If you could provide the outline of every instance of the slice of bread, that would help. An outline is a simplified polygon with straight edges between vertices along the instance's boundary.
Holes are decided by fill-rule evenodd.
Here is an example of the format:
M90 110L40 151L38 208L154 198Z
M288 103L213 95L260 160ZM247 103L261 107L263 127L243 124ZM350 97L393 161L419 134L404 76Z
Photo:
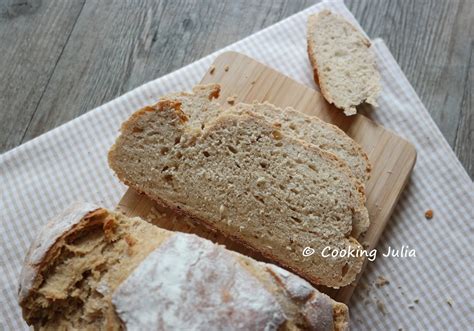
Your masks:
M336 126L323 121L315 116L309 116L297 111L289 106L283 109L277 107L267 102L260 103L256 102L252 104L239 103L229 109L236 112L244 112L249 110L257 114L261 115L270 122L279 122L282 126L282 131L286 134L292 135L297 138L306 141L332 153L346 161L354 174L361 183L365 183L369 179L371 168L367 155L358 144L343 131ZM220 114L224 110L216 100L213 100L219 96L220 88L219 84L195 85L192 93L184 92L164 96L163 99L168 100L174 100L181 103L181 109L190 117L189 125L204 128L205 124Z
M284 133L312 144L337 156L346 162L354 175L361 183L365 183L369 179L371 168L367 155L357 143L340 129L336 126L323 121L315 116L309 116L297 111L290 107L283 109L277 107L267 102L261 103L256 102L252 104L239 103L228 111L245 112L253 112L264 117L268 121L281 125L281 128Z
M174 100L163 100L154 106L142 109L135 113L122 125L121 134L109 152L109 164L124 183L164 205L192 217L201 224L228 236L281 265L299 274L313 283L337 288L351 283L361 269L364 258L357 256L339 256L332 258L323 257L322 252L327 246L332 250L361 249L360 244L350 236L353 221L361 211L365 211L363 189L346 164L334 155L306 142L285 135L278 126L274 126L260 117L249 113L240 115L225 113L217 117L203 129L189 123L188 116L181 109L181 103ZM316 250L310 258L301 254L306 246Z
M281 109L267 102L250 104L239 103L225 111L239 114L246 113L253 113L276 125L280 125L281 131L285 134L300 139L332 153L344 160L360 183L364 184L369 177L371 168L367 155L357 143L336 126L323 121L314 116L309 116L299 112L290 107ZM224 111L220 104L214 100L219 95L220 87L216 84L194 86L192 93L183 92L169 95L162 98L181 103L180 109L189 116L188 126L202 130L210 122ZM365 208L360 211L360 215L354 219L352 236L357 239L369 228L369 219Z
M356 107L364 102L376 105L376 100L380 90L380 76L377 69L374 55L370 49L370 41L356 28L341 16L334 14L327 10L309 16L307 27L307 34L308 54L314 73L315 81L319 86L323 95L328 102L343 110L346 115L356 115Z
M236 330L346 330L348 326L348 311L346 306L319 292L301 278L273 265L262 263L233 252L194 235L166 231L137 218L129 218L117 212L86 204L73 207L48 224L42 231L32 246L26 259L20 282L20 302L25 320L36 329L53 330Z

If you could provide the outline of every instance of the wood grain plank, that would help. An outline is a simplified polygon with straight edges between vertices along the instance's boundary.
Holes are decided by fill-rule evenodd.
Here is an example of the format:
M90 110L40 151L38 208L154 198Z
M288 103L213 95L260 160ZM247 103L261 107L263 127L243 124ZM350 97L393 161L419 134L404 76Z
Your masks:
M471 40L470 47L470 55L468 68L466 73L466 77L464 85L460 118L460 123L456 130L454 149L459 158L461 163L465 166L472 179L474 172L474 143L473 139L474 125L474 116L472 108L472 96L474 92L474 87L473 83L474 75L474 42Z
M279 20L302 9L316 1L292 1L280 0L272 2L212 1L155 1L151 0L131 1L101 1L87 0L72 34L22 142L33 138L46 131L78 116L152 79L159 77ZM245 15L246 24L241 24L242 15Z
M22 142L26 130L47 86L49 81L82 8L84 1L78 1L42 2L38 0L31 1L11 1L1 0L0 5L0 43L1 47L0 58L0 102L2 109L0 113L0 152L13 148Z
M416 152L411 144L361 115L347 117L327 103L319 93L298 83L274 70L244 55L234 52L227 52L217 57L214 62L215 70L213 74L207 73L203 79L202 83L218 83L222 86L219 99L224 106L228 106L225 101L228 96L237 96L237 101L250 102L257 100L261 102L268 101L280 107L291 106L302 112L319 117L338 126L360 144L367 153L373 168L371 177L366 186L367 206L372 224L363 239L368 245L369 250L374 249L402 191L406 184L416 159ZM224 245L230 248L260 260L266 260L259 254L255 254L231 239L205 229L201 226L195 227L189 220L155 204L146 197L129 189L118 205L119 209L131 216L140 216L163 228L194 233ZM348 302L354 289L354 284L338 290L320 288L340 302Z
M206 1L107 1L87 0L87 10L81 13L81 18L62 55L60 51L66 42L70 28L84 1L63 1L59 2L32 0L0 0L0 38L4 51L0 55L0 99L4 109L0 114L0 152L9 149L65 122L149 80L163 75L280 20L316 2L312 0L299 1L283 0L268 2L251 2L242 0ZM370 36L383 38L470 175L474 177L472 138L470 133L473 129L471 96L472 92L472 49L474 30L474 7L471 0L439 1L435 0L403 1L345 0L348 6ZM39 109L35 109L44 91L44 96ZM30 118L37 111L29 129ZM55 76L50 76L55 67Z

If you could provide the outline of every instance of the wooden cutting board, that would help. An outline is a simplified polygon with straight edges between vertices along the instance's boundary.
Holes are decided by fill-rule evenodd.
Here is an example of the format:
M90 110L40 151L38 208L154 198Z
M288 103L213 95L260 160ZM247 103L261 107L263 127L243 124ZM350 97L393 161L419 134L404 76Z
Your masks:
M361 145L368 155L373 168L372 175L366 186L367 204L371 222L371 226L362 242L367 244L369 250L374 248L385 226L408 179L416 159L416 151L410 143L367 118L361 115L347 117L327 103L319 92L302 85L278 72L244 55L234 52L226 52L217 57L213 65L203 78L200 83L219 83L221 87L220 101L228 106L225 100L230 96L235 96L237 101L247 102L260 101L268 101L280 107L290 106L309 115L315 115L338 126ZM129 216L140 216L163 228L179 231L193 233L225 245L229 248L262 260L266 259L249 252L244 248L224 237L197 227L187 219L157 205L144 196L129 188L117 207ZM336 300L348 303L357 282L338 290L321 288Z

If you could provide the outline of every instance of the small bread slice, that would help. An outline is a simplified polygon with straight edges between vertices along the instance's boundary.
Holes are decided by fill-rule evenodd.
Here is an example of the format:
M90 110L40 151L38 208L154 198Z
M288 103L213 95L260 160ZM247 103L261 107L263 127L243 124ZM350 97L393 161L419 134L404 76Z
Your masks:
M353 221L359 212L365 210L362 187L345 163L334 155L306 142L285 135L281 130L260 117L249 113L239 115L226 113L218 116L203 129L193 126L188 126L189 118L181 109L181 102L163 100L152 107L147 107L136 112L122 126L120 135L109 152L109 164L121 181L165 206L192 217L202 225L230 237L278 264L291 270L313 283L336 288L350 284L361 270L364 257L351 255L329 257L323 256L323 250L361 250L360 244L350 236ZM314 254L308 257L301 254L306 246L314 250Z
M32 245L26 259L20 279L20 291L19 300L25 320L37 330L278 330L286 331L311 330L347 330L349 319L347 306L321 293L301 278L274 265L258 262L193 235L169 231L156 227L137 217L131 218L120 213L88 204L78 204L67 210L45 226Z
M375 58L370 47L371 43L360 31L341 16L334 14L328 10L324 10L316 14L309 16L307 27L307 43L309 59L313 68L315 81L319 86L322 94L328 102L343 110L345 115L356 115L356 107L364 102L377 106L376 100L380 90L380 76L376 66Z
M267 102L261 103L256 102L252 104L239 103L225 111L239 114L246 113L253 113L263 118L272 124L281 126L281 131L285 134L305 141L331 153L345 161L358 181L363 185L369 179L371 167L367 155L356 142L336 126L326 122L314 116L309 116L297 111L290 107L283 109L277 107ZM219 96L220 87L217 83L207 85L198 85L194 87L192 93L182 92L163 97L163 99L175 101L181 103L180 109L189 116L188 126L198 129L204 129L208 123L221 114L224 110L215 99ZM365 207L354 220L351 236L357 239L368 229L370 223Z

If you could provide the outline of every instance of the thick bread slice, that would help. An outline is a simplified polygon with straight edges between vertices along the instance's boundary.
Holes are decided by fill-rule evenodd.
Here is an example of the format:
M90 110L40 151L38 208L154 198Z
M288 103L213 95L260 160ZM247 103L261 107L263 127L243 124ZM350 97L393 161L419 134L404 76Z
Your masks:
M336 126L323 121L314 116L309 116L299 112L290 107L281 109L267 102L250 104L239 103L227 110L229 112L239 113L249 112L258 114L268 121L277 125L281 125L281 131L285 134L298 138L336 155L346 162L355 176L363 184L369 179L371 167L367 155L357 143ZM211 121L224 111L219 103L214 100L219 94L220 88L219 84L195 85L192 93L182 92L163 97L164 100L171 100L181 103L180 109L189 116L189 120L187 126L204 129L207 123ZM365 207L354 220L352 236L357 239L368 229L370 222Z
M328 102L343 110L346 115L356 115L356 106L366 102L376 106L376 100L380 90L380 76L376 66L375 58L370 48L370 41L356 28L341 16L331 13L328 9L312 15L308 18L307 32L308 54L313 68L315 80L320 87L322 94Z
M160 229L138 218L128 218L119 213L88 205L81 205L70 209L45 227L31 248L21 277L20 301L26 321L38 330L70 330L74 329L101 330L280 330L346 330L348 326L348 311L345 305L334 301L316 290L308 283L299 277L273 265L258 262L193 235L172 232Z
M323 121L315 116L309 116L297 111L290 107L281 109L267 102L262 103L244 104L239 104L234 107L236 111L241 112L251 111L264 116L268 121L281 124L281 128L284 133L305 141L334 154L346 162L354 175L361 183L365 183L369 179L371 168L367 155L357 143L340 129L336 126Z
M369 178L371 169L367 155L358 144L343 131L336 126L323 121L315 116L309 116L297 111L289 106L283 109L277 107L267 102L260 103L255 102L251 105L240 102L231 108L237 112L249 110L261 115L270 122L279 122L282 126L283 133L292 134L297 138L304 140L323 149L333 153L346 161L356 177L364 184ZM192 93L182 92L168 95L163 97L162 100L175 100L181 103L181 108L189 117L191 126L200 126L204 127L206 122L208 122L220 114L223 110L220 104L213 99L219 97L220 87L218 84L210 84L206 85L198 85L193 87Z
M333 155L303 141L289 137L263 119L249 114L237 115L225 113L219 116L202 130L194 126L188 127L188 117L180 108L180 102L163 100L153 107L147 107L135 113L122 126L121 134L109 152L109 164L123 182L164 205L193 217L202 224L233 238L255 251L288 268L314 283L334 287L344 286L352 282L362 267L363 258L350 256L329 258L321 256L323 249L328 246L335 250L352 249L362 249L357 241L349 237L352 229L352 223L358 212L365 209L362 195L363 189L352 174L346 164ZM310 257L301 256L304 247L312 247L316 253Z

